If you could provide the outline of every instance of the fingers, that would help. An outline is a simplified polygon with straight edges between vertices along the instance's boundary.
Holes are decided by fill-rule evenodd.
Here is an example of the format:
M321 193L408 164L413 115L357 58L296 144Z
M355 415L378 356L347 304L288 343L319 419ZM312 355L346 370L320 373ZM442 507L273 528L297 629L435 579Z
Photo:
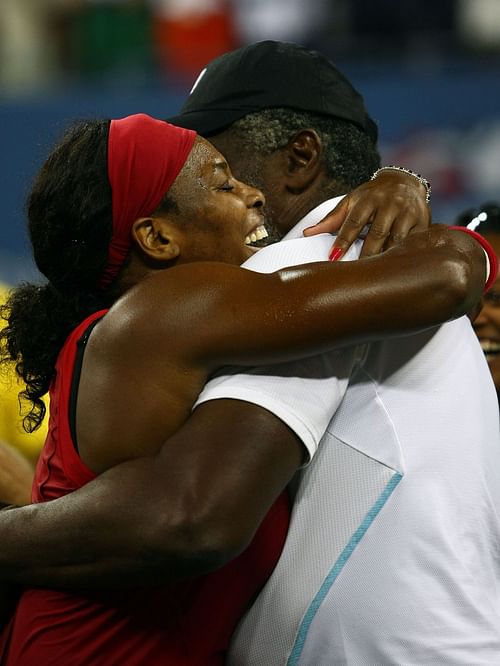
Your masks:
M311 236L323 233L336 233L344 221L348 211L349 205L349 197L345 196L334 209L317 224L307 228L303 232L304 236Z
M339 231L332 249L338 249L342 250L342 255L346 253L355 240L359 238L364 228L371 223L374 210L371 204L367 204L359 201L351 207ZM336 258L340 258L338 255Z
M388 210L383 215L377 215L373 220L363 245L360 256L365 257L376 255L404 240L412 230L419 225L412 214L399 213L396 209L393 213Z
M368 226L368 232L364 241L361 256L365 257L377 254L404 240L409 233L430 227L431 211L420 191L416 187L414 179L409 182L401 182L401 174L397 172L383 174L375 180L363 184L344 197L334 210L316 225L304 230L304 236L311 236L322 233L339 233L330 253L330 260L339 259L347 252L355 240L361 237L364 229Z
M385 249L388 249L402 242L408 235L414 231L421 230L428 228L427 224L422 224L414 215L402 213L395 221L392 226L386 245Z

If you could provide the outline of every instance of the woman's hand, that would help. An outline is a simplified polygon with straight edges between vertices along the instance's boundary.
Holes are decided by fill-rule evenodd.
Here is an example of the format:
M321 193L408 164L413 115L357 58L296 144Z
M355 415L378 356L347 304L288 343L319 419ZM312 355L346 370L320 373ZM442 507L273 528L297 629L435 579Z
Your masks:
M316 225L304 230L304 236L310 236L322 233L338 233L330 255L331 260L338 259L345 254L355 240L360 237L365 227L369 227L363 245L361 256L370 256L381 252L400 242L412 232L428 228L431 223L431 209L426 201L427 189L415 176L398 170L382 170L375 179L364 183L345 196L335 209Z

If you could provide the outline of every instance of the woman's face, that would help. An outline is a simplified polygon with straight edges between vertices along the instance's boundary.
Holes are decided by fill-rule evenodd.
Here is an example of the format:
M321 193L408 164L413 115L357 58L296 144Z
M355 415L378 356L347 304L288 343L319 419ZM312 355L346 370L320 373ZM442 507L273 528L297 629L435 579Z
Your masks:
M185 263L195 261L220 261L239 265L255 252L249 244L267 235L264 225L263 213L264 197L260 191L234 178L224 157L206 140L198 138L189 158L171 189L179 210L178 222L182 237L180 261Z
M500 392L500 274L491 290L485 295L483 308L475 320L473 325L487 359L497 391ZM498 257L500 257L500 233L493 233L489 232L483 234L488 241L493 247Z

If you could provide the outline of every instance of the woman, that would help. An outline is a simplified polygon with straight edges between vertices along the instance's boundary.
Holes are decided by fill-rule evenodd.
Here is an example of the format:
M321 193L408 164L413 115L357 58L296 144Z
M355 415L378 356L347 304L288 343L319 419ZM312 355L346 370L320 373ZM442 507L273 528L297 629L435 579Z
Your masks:
M463 314L479 296L485 278L481 247L465 235L434 228L377 257L350 264L316 264L264 275L242 270L238 265L253 252L247 242L263 232L262 193L234 179L223 157L210 144L193 133L138 114L124 119L78 125L50 155L37 178L28 203L29 226L36 263L49 282L44 286L25 285L14 292L8 304L7 348L27 386L25 397L32 402L26 425L35 429L44 419L42 396L50 386L50 430L36 473L33 497L38 502L65 495L120 461L155 453L188 417L191 406L210 373L222 365L266 363L320 351L352 340L367 340L383 334L389 321L396 334ZM246 606L272 571L286 535L288 511L284 487L303 459L300 441L285 470L262 469L260 496L244 503L234 535L220 548L213 545L226 526L215 526L209 538L199 545L192 526L220 499L204 496L195 475L173 475L172 516L172 585L129 593L90 591L72 594L42 589L25 590L4 637L4 664L127 664L222 664L230 635ZM422 309L400 314L408 299L422 299Z

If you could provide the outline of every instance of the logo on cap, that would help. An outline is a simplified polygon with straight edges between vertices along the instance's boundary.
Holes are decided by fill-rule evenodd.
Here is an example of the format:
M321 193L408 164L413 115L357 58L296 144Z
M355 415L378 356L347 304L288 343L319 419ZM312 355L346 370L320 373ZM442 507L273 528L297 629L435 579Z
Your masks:
M194 91L198 85L200 81L205 74L207 70L207 68L204 68L200 73L195 81L189 94L191 95Z

